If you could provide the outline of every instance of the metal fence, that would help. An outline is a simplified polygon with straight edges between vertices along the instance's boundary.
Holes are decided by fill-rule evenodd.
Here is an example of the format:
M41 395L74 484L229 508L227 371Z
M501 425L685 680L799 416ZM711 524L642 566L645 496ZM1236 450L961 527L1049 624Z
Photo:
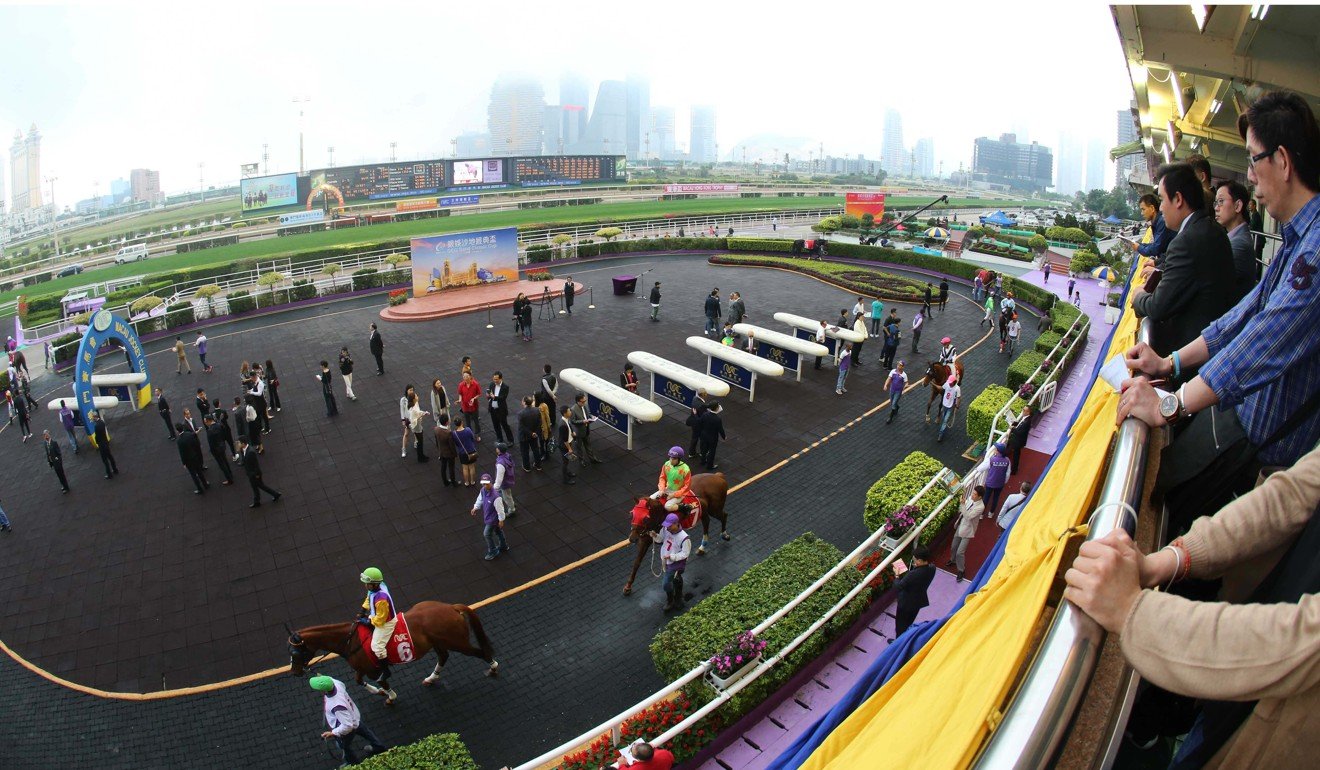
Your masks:
M1078 344L1084 343L1090 324L1090 317L1084 311L1076 317L1068 330L1041 363L1025 381L1030 383L1041 372L1047 362L1052 364L1049 374L1040 387L1036 388L1026 404L1035 408L1045 389L1045 384L1052 381L1057 382L1061 376L1061 371ZM998 429L1001 418L1006 418L1018 396L1015 394L994 416L988 437L987 448L1008 432L1007 428L1002 431ZM1062 355L1058 355L1063 344L1075 331L1078 332Z

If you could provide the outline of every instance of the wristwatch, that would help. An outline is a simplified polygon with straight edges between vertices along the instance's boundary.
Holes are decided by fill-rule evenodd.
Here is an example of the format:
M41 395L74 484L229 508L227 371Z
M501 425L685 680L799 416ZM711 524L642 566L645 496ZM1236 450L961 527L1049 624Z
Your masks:
M1161 398L1159 409L1160 415L1165 420L1168 425L1173 425L1182 419L1186 414L1180 395L1177 393L1169 393Z

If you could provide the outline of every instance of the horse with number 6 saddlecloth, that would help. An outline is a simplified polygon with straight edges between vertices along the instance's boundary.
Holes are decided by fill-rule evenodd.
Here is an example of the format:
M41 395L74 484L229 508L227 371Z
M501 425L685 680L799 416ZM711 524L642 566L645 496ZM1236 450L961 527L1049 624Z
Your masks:
M727 514L725 510L725 503L728 492L728 484L722 472L692 475L689 489L699 508L689 512L680 511L679 515L687 526L695 526L695 520L688 524L689 517L694 515L701 520L703 533L697 555L705 555L711 519L717 519L721 524L721 538L726 541L731 540L727 530ZM636 544L636 552L629 578L623 590L624 597L630 595L640 565L652 543L650 533L660 531L663 522L669 512L664 508L665 500L639 496L633 509L631 528L627 542Z
M492 646L475 611L466 605L423 600L399 616L401 622L406 622L407 632L391 640L389 663L405 663L423 658L433 649L439 659L432 673L423 680L423 685L430 686L437 681L451 651L483 659L489 664L486 676L497 676L499 663L494 659ZM302 677L310 667L317 652L340 655L355 670L357 682L373 694L385 696L387 705L393 705L396 695L370 649L357 630L357 621L290 630L286 623L292 674ZM366 680L375 679L376 685Z
M950 374L956 371L958 383L962 383L964 379L964 367L960 356L954 360L954 367L933 361L929 362L923 380L923 384L931 388L926 409L925 421L928 425L931 421L930 409L932 405L942 396L944 387Z

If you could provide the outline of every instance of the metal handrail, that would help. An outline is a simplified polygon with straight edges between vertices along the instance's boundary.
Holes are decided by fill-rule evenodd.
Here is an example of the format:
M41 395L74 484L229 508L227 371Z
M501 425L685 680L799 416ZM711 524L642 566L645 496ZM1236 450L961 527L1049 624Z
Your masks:
M1050 373L1046 378L1046 383L1060 371L1064 365L1065 360L1072 354L1075 346L1085 338L1085 333L1090 324L1090 317L1085 313L1079 313L1061 339L1027 379L1026 382L1031 382L1041 372L1046 361L1054 362ZM1016 392L1009 400L994 416L988 438L987 448L996 441L997 428L1000 418L1004 416L1018 397ZM1077 335L1064 353L1056 359L1055 355L1059 352L1059 348L1082 320L1086 322L1083 327L1083 331ZM1026 405L1034 407L1044 389L1044 384L1031 395Z
M652 741L652 745L662 745L717 708L743 688L779 663L865 589L925 528L954 497L947 494L931 513L903 537L895 549L856 586L810 627L772 657L759 663L756 668L699 710ZM533 770L557 759L609 732L616 745L621 741L621 725L639 713L663 701L686 685L704 676L710 668L710 661L704 661L678 679L620 713L587 731L533 759L517 765L513 770ZM789 602L750 631L759 635L802 603L841 571L853 564L884 537L884 528L880 527L843 559ZM944 477L946 469L942 469L907 502L913 506Z
M1069 602L1062 601L1015 696L975 765L981 768L1037 768L1049 765L1062 744L1096 668L1105 636L1104 628ZM1133 533L1136 512L1140 507L1145 475L1149 427L1138 419L1129 417L1119 427L1096 509L1091 519L1087 541L1100 539L1121 526ZM1143 319L1136 337L1149 345L1151 324ZM1129 507L1132 517L1122 515Z

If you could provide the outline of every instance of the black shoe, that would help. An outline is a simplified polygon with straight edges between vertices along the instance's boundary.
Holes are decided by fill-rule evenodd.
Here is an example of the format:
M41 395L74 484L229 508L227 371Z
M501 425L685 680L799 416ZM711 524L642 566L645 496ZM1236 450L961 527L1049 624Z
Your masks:
M113 477L109 474L107 474L103 477L108 480L112 478Z
M956 576L956 582L961 583L966 580L965 576L963 572L959 572Z
M569 485L575 485L577 482L575 478L571 478L569 479L564 481L564 484Z
M202 494L202 490L198 489L194 491L194 495L195 494L199 495Z
M954 567L956 563L955 561L951 559L947 562L946 562L944 566L946 569Z
M282 493L280 493L273 496L272 501L273 503L277 503L280 499L282 497Z
M487 561L492 561L496 558L496 554L492 554L488 553L483 558Z
M507 544L503 546L502 546L498 553L502 554L507 552L512 549Z
M258 503L249 504L248 508L253 508L260 507L262 503L256 502Z

